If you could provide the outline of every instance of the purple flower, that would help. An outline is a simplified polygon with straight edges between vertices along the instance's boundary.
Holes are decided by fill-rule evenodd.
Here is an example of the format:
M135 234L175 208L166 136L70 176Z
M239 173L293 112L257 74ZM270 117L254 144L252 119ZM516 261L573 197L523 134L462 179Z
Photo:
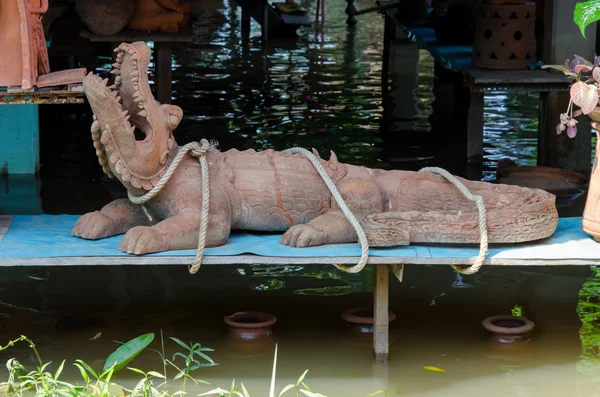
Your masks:
M556 128L557 134L560 135L564 130L565 132L566 127L565 124L559 123Z
M567 128L567 136L570 138L574 138L577 134L577 128L576 126L572 126Z

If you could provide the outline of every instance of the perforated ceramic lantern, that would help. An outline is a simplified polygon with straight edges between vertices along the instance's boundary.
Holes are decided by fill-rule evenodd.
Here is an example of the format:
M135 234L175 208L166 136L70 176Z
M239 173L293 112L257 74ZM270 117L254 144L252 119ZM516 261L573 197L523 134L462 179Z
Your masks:
M534 2L528 1L523 4L480 4L477 9L476 28L472 62L474 67L490 69L526 69L530 63L536 63L535 12L536 7Z

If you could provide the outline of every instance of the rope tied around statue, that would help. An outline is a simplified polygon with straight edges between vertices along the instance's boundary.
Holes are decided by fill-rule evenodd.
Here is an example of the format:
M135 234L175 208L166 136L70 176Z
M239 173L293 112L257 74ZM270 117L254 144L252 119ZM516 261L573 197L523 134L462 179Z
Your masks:
M132 203L140 205L148 218L152 220L144 205L148 201L155 197L169 180L184 157L188 153L199 160L202 177L202 204L200 225L196 255L192 264L188 266L189 272L194 275L201 266L205 248L208 223L210 192L208 164L204 155L212 147L216 147L216 143L209 143L205 138L198 142L191 142L181 147L159 182L149 191L141 196L135 196L128 192L129 199ZM337 188L315 155L306 149L298 147L293 147L284 151L293 154L302 154L311 162L321 177L347 219L356 231L361 248L361 257L356 265L335 265L338 269L351 273L359 273L367 263L369 258L369 244L365 233L361 225L345 202ZM452 268L460 273L469 275L477 272L485 261L488 245L486 214L483 197L473 194L454 176L445 170L437 167L427 167L418 171L439 174L456 186L467 199L476 203L479 214L480 244L479 254L471 266L452 265Z

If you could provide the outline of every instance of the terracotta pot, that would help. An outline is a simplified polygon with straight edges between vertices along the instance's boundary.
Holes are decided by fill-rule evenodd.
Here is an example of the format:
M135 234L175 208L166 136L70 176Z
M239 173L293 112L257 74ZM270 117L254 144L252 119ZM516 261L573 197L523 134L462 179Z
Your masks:
M42 0L29 1L23 0L2 0L0 8L0 25L2 29L0 35L0 86L20 86L24 89L30 89L36 84L38 75L48 73L50 70L45 38L41 19L48 7L48 0Z
M135 12L135 0L76 0L76 11L84 25L93 33L99 35L108 36L116 34L126 27Z
M249 311L251 312L238 312L224 317L224 322L229 326L228 331L225 337L225 346L226 355L240 359L260 356L268 354L272 354L277 341L272 332L272 327L277 321L276 317L270 314L261 312Z
M597 139L596 144L596 148L594 162L592 169L586 202L583 214L583 218L582 225L585 232L593 237L595 241L600 242L600 171L598 167L598 157L600 154L600 133L596 130Z
M344 333L342 337L343 342L349 345L362 348L373 349L373 327L374 321L372 309L362 308L355 308L344 311L341 316L346 323L348 332ZM390 311L388 317L390 323L396 319L396 314ZM393 335L389 335L387 339L391 345L395 339Z
M529 340L530 334L533 330L535 324L525 317L509 315L496 315L485 319L482 324L484 328L488 331L490 338L498 342L507 343L523 342Z
M537 166L518 166L509 159L503 159L498 162L496 183L515 185L532 188L536 188L544 190L555 195L557 206L565 206L582 196L585 192L589 181L585 176L579 173L557 168Z
M349 329L354 332L361 333L372 333L373 331L374 318L372 309L359 308L355 308L343 312L342 317L348 324ZM390 311L388 316L388 320L391 324L396 318L396 314Z
M476 31L473 52L472 63L474 67L490 69L527 69L529 64L536 62L536 39L535 34L536 6L534 2L529 1L522 4L510 4L506 2L490 4L482 3L477 7L476 18Z
M272 327L277 321L276 317L267 313L252 311L247 312L238 312L224 317L224 321L229 327L227 338L232 339L243 341L262 339L272 336Z

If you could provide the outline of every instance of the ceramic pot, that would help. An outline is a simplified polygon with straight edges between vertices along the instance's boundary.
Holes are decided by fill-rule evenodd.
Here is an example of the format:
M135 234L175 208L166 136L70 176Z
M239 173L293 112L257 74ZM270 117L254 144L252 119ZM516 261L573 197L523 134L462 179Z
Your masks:
M347 324L347 331L343 337L344 343L357 347L372 348L373 346L373 327L374 323L373 310L365 308L353 308L343 312L341 317ZM396 319L395 313L390 311L388 317L389 324ZM389 335L388 338L390 345L394 340L393 335Z
M261 312L252 311L248 312L238 312L224 317L223 321L228 325L228 330L225 337L226 355L237 358L248 358L271 354L274 350L275 345L277 341L273 334L272 327L277 321L276 317L270 314Z
M567 170L557 168L537 166L520 166L508 159L503 159L498 161L497 170L497 183L514 185L545 190L555 195L557 207L566 207L585 194L589 181L585 176L579 173Z
M587 197L583 215L582 225L585 232L593 237L595 241L600 242L600 170L598 167L598 157L600 154L600 135L596 129L597 140L594 163L591 174Z
M84 25L94 34L105 36L115 35L125 28L134 14L135 10L135 0L76 0L76 11Z
M481 325L488 331L490 339L503 343L510 343L523 342L529 340L531 331L532 332L535 324L525 317L509 315L497 315L486 318Z

